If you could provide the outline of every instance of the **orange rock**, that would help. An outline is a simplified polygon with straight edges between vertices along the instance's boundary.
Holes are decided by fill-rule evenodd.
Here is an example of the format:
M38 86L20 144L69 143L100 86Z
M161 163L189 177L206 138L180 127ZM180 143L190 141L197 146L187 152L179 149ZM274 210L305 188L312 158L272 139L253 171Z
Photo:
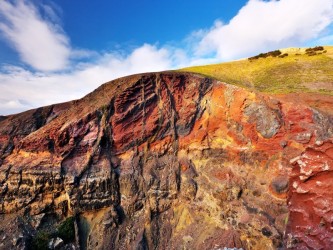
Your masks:
M80 100L33 110L0 119L0 213L19 218L20 212L30 226L29 218L42 214L55 215L57 222L49 220L47 225L55 228L59 221L70 215L77 215L79 227L89 220L91 230L85 244L91 248L99 244L106 248L115 249L149 248L156 249L241 247L245 249L272 249L281 247L319 249L332 249L333 197L333 119L330 115L312 108L303 103L296 103L281 97L277 98L252 92L195 74L170 72L129 76L105 84ZM0 225L0 237L7 229Z

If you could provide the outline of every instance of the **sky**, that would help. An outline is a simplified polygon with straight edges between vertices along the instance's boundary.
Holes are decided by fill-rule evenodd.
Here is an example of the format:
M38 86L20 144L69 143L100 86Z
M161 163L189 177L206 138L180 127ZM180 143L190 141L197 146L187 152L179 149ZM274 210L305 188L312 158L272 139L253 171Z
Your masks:
M92 91L103 83L120 77L136 73L159 71L189 66L223 62L252 56L262 52L289 47L303 47L333 44L333 0L195 0L138 0L101 0L97 1L83 0L0 0L0 115L7 115L38 107L80 98Z

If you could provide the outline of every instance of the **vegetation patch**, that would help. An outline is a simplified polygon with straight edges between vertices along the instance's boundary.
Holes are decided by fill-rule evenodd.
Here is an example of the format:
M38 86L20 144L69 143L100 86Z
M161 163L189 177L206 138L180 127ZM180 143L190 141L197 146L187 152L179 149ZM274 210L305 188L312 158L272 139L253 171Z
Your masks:
M317 46L315 47L306 49L305 52L308 56L313 56L318 54L322 54L324 51L324 47L322 46Z
M75 218L74 217L70 217L60 224L57 230L57 234L60 238L64 240L65 243L69 243L73 241L75 238L75 233L74 222Z
M248 60L253 61L251 60L256 60L260 58L266 58L271 56L272 57L277 57L281 55L283 53L279 50L274 50L276 51L272 51L265 53L261 53L258 55L248 58Z
M283 53L285 54L282 54L277 57L282 58L289 56L288 55L288 53Z
M48 248L48 242L51 240L52 236L49 232L42 230L40 231L38 231L36 235L33 239L31 243L31 249L42 250L47 250Z
M52 240L50 239L58 237L63 240L65 244L73 242L75 239L75 230L74 225L75 217L69 217L64 221L56 228L52 227L47 229L41 230L36 233L31 242L29 249L38 250L44 250L48 249L48 243Z

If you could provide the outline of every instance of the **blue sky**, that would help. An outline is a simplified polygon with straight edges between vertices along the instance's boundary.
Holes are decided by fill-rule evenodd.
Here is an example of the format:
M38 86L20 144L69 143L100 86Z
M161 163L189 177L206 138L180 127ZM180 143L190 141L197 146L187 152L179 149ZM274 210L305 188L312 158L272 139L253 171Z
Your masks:
M153 44L157 42L162 44L174 41L180 41L191 32L200 28L209 28L216 19L230 20L247 1L241 0L211 0L207 1L171 0L167 1L157 0L124 1L106 0L98 1L98 5L95 1L61 0L56 2L62 9L62 16L65 30L70 36L72 43L79 47L88 48L95 50L115 49L115 45L125 44L134 46L146 43Z
M81 98L104 82L133 73L156 71L179 68L187 66L221 62L247 57L265 51L287 47L299 47L332 44L333 0L252 0L248 1L236 0L208 0L204 1L174 0L165 1L157 0L124 1L104 0L94 1L84 0L0 0L0 115L6 115L45 105Z

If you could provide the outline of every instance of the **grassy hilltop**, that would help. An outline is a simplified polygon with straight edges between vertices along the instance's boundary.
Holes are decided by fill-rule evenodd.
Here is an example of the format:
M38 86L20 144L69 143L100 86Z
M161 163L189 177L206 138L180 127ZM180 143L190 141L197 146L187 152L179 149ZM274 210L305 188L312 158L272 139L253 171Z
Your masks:
M312 48L288 48L261 54L247 59L217 64L202 66L198 66L180 69L180 71L194 72L209 76L228 83L262 92L273 94L304 93L313 93L329 95L333 95L333 46L320 47Z

